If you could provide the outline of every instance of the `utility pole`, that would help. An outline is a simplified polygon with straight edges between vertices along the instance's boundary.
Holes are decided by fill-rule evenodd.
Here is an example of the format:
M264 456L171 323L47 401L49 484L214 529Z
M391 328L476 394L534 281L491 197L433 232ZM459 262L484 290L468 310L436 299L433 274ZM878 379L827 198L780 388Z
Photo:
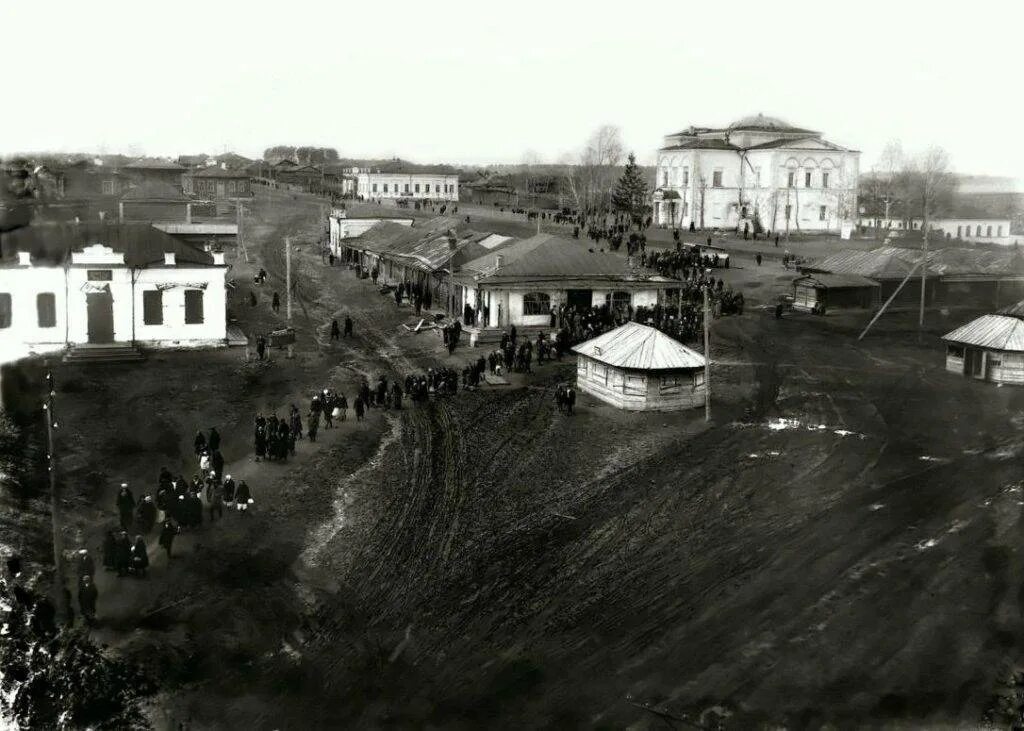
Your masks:
M43 408L47 421L47 463L51 502L52 539L54 560L54 605L56 609L58 624L66 622L70 616L64 567L63 524L62 508L56 473L56 458L53 432L57 425L54 410L55 387L52 372L46 372L47 401Z
M704 319L704 345L705 367L705 420L709 422L711 417L710 356L710 315L708 285L706 283L703 289Z
M247 264L249 260L243 232L243 211L242 198L236 199L236 236L238 246L244 257Z
M290 237L286 236L284 240L285 244L286 274L286 318L289 323L291 322L291 252Z
M921 284L918 337L920 338L924 328L925 307L926 295L926 284L928 268L927 260L928 258L928 223L929 215L928 204L929 202L926 197L924 204L924 212L922 229L923 240L921 264Z

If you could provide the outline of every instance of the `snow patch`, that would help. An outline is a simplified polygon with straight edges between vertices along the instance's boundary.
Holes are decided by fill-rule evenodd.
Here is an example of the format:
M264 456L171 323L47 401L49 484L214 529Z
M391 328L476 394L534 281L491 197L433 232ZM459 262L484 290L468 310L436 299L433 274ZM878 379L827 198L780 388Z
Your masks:
M934 538L929 538L929 539L918 542L915 546L919 551L923 551L932 548L938 544L938 540Z
M885 505L881 503L875 503L870 506L869 505L869 510L874 511L872 512L877 511L882 509L886 506Z

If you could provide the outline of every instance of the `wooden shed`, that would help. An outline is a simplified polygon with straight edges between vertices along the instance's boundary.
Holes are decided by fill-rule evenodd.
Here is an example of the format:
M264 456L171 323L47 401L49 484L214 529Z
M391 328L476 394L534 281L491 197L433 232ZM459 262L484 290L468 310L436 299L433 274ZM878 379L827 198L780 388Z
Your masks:
M869 308L879 305L880 287L879 283L865 277L853 274L811 273L796 278L793 283L794 309L811 312L825 313L828 309L845 308Z
M655 410L676 410L703 405L705 396L704 357L653 327L631 322L572 348L577 354L577 388L621 409L638 411Z
M943 336L947 344L946 370L978 380L1000 383L1024 384L1024 319L1004 312L1024 309L1019 304L995 314L984 315Z

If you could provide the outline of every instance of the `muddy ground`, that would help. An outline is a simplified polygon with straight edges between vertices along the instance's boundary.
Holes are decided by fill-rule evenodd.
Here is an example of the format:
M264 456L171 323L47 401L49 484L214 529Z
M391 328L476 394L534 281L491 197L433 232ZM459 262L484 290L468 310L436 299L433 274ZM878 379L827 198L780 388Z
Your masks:
M1024 636L1024 569L1019 552L1024 391L970 382L944 372L939 334L961 322L965 315L930 313L931 330L918 343L910 315L888 316L867 340L855 341L865 315L775 318L762 307L788 278L779 266L739 261L728 276L749 292L747 314L717 320L713 334L714 419L705 425L702 413L628 415L585 397L570 419L553 408L552 385L573 375L573 363L545 365L532 376L399 413L373 411L364 424L346 423L284 465L252 463L249 448L253 412L306 402L314 389L327 383L351 395L360 377L460 362L477 353L444 354L434 334L406 335L399 324L412 316L345 270L324 268L308 249L297 261L314 296L298 307L299 353L258 371L242 365L240 351L168 354L107 370L61 368L62 470L73 487L74 540L91 546L114 517L112 490L121 479L153 489L160 465L190 475L193 430L217 424L224 436L229 473L247 478L258 500L254 511L182 536L170 563L158 556L147 581L101 576L99 640L148 666L166 688L151 710L158 727L187 722L191 728L658 728L722 722L728 727L972 724L981 721L1002 681L1017 665ZM281 322L267 307L274 280L249 309L247 271L241 263L231 307L249 332ZM356 318L356 342L317 344L331 315L348 311ZM267 214L253 256L277 235L276 219ZM296 199L274 205L313 216L315 202Z

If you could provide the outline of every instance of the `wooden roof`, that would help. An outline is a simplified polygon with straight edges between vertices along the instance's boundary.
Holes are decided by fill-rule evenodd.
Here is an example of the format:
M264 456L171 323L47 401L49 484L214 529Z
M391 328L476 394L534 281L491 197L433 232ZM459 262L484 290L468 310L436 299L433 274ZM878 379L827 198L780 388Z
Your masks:
M703 368L705 364L704 356L692 350L669 336L654 328L634 322L630 322L604 334L573 347L574 352L613 367L636 370L673 370Z

